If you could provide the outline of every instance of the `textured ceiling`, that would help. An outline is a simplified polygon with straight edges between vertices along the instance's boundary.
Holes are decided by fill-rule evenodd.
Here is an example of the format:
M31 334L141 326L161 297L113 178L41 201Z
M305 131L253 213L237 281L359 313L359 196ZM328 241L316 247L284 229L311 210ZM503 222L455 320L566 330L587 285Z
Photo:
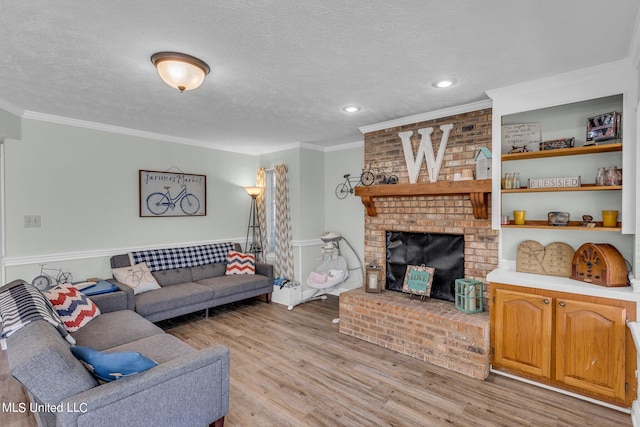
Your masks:
M56 0L0 1L0 104L20 110L166 135L203 145L252 153L262 153L303 143L324 147L362 141L361 126L487 99L486 90L627 58L640 6L638 0L542 0L528 1L506 0L320 0L315 2L287 0L195 0L191 1L145 0ZM161 81L148 58L157 51L179 51L199 57L213 69L200 88L181 94ZM432 81L451 75L460 83L447 90L433 88ZM348 115L340 109L349 103L363 107L359 113Z

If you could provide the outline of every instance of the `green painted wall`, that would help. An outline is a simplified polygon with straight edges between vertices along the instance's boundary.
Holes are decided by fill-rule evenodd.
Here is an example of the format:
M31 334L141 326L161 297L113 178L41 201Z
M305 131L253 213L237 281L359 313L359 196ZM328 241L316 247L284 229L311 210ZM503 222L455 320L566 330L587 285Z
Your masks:
M21 119L16 115L12 113L2 109L0 109L0 138L2 137L14 139L20 139L21 135Z
M260 156L252 156L30 119L20 119L0 110L0 131L10 128L13 137L5 139L5 282L21 277L29 281L39 273L41 263L71 271L77 281L90 277L110 277L109 257L114 253L123 253L133 248L179 245L195 242L232 240L244 243L250 203L243 186L255 185L255 170L260 166L288 165L296 279L304 282L310 271L318 265L320 235L327 230L341 231L362 257L363 249L363 208L359 200L352 196L340 202L333 191L343 173L359 171L362 167L363 147L327 152L304 148L296 148ZM140 169L203 174L207 176L207 215L203 217L139 218L138 174ZM40 215L42 227L24 228L24 215ZM358 263L347 247L342 250L352 266Z
M256 157L221 151L33 120L22 120L22 140L5 140L5 218L6 260L9 264L21 257L42 257L65 258L65 254L86 253L140 247L243 238L246 233L250 200L242 186L255 184ZM171 168L188 173L207 175L207 215L202 217L139 218L138 174L140 169L165 171ZM26 267L8 267L6 279L16 278L16 274L24 274L29 280L40 270L36 265L26 272ZM73 275L79 278L88 275L108 275L108 257L100 270L79 268ZM24 228L24 215L40 215L42 224L40 228Z

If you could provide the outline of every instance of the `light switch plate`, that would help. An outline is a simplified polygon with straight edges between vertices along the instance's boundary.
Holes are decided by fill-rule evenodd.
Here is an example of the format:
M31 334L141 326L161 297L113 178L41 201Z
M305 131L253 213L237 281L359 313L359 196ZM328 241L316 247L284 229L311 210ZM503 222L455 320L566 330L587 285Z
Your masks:
M26 228L37 227L41 227L41 219L40 215L25 215L24 218L24 227Z

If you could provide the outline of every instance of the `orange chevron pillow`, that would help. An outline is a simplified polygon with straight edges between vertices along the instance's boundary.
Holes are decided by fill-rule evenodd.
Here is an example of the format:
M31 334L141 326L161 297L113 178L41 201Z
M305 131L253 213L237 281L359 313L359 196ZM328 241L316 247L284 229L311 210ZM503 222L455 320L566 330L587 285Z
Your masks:
M255 274L255 256L251 254L245 254L240 252L234 251L229 251L227 258L226 275L249 274Z
M62 284L48 290L43 293L52 305L58 314L65 328L70 332L75 332L101 313L95 303L73 286L69 284Z

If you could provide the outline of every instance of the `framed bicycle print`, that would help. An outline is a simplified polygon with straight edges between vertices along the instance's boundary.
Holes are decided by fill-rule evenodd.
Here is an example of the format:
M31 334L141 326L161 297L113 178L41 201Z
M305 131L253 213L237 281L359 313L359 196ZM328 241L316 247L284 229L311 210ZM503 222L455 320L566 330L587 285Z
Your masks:
M206 176L193 174L143 170L139 170L139 211L140 217L165 217L188 216L206 216Z

